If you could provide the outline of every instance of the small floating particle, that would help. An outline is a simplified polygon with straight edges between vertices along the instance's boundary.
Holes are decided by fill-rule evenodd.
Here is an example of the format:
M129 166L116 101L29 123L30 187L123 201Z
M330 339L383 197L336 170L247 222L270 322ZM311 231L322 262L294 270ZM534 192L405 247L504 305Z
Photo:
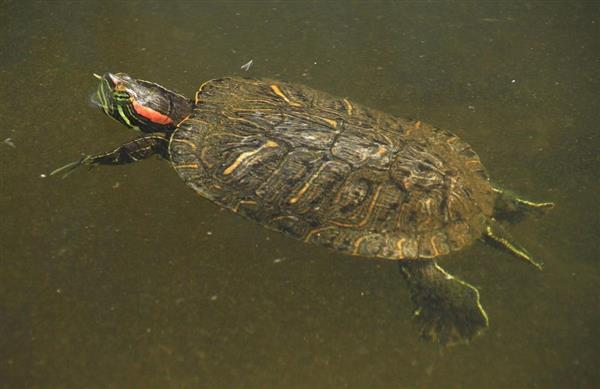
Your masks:
M483 22L492 23L500 22L504 21L502 19L494 18L480 18L479 20Z
M253 59L250 60L250 61L240 67L240 69L247 71L248 71L250 67L251 67L253 63Z
M286 258L284 257L280 257L282 258L277 258L273 260L274 265L275 264L280 263L286 260Z
M9 146L13 148L16 148L16 146L13 141L12 138L8 137L9 138L4 139L3 143L4 143Z
M214 233L211 231L207 231L206 234L210 236L211 235Z
M41 175L40 173L40 178L45 178L48 176L46 174L42 173Z
M218 298L218 296L216 295L214 295L210 297L211 302L212 301L216 301Z

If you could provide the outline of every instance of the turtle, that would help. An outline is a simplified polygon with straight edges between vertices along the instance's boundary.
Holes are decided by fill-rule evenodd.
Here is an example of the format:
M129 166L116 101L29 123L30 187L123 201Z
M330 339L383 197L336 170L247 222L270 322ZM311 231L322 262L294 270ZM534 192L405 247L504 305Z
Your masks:
M156 155L168 161L186 184L203 197L248 219L302 241L327 247L337 252L365 258L395 260L408 287L419 332L423 339L445 346L469 342L490 326L476 287L450 274L438 264L440 258L465 249L479 239L492 244L541 270L541 265L502 226L529 214L541 214L555 205L550 202L532 202L493 184L477 153L455 134L418 120L393 116L303 85L268 79L225 77L203 82L191 99L152 82L134 78L124 73L98 74L99 85L91 100L104 113L127 127L141 132L138 137L108 152L85 156L52 172L67 175L80 166L123 165Z

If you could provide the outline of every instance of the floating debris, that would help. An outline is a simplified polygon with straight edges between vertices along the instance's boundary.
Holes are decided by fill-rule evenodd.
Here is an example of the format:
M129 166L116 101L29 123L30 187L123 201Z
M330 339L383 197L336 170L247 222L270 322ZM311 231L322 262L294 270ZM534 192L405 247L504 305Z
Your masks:
M274 265L275 264L280 263L286 260L288 258L284 257L280 257L282 258L277 258L273 260Z
M480 18L479 21L489 23L510 22L514 22L515 20L515 19L511 17L507 17L505 18Z
M502 19L494 18L480 18L479 20L483 22L492 23L500 22L504 21Z
M250 61L240 67L240 69L247 71L248 71L250 67L251 67L253 63L253 59L250 60Z
M47 178L47 175L43 173L41 175L40 173L40 178Z
M9 138L4 139L3 143L13 148L16 148L16 146L13 141L12 138L8 137Z

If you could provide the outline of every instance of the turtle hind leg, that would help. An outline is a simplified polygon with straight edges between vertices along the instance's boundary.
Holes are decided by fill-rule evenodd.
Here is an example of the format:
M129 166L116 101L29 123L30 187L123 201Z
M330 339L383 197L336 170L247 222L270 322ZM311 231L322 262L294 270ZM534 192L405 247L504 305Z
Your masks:
M553 208L555 204L552 202L534 202L521 198L511 191L497 188L492 188L498 195L496 199L494 210L494 217L500 220L504 220L510 222L518 222L528 215L532 215L538 217L542 216L549 210Z
M434 262L413 262L400 263L400 269L408 284L412 301L416 308L414 317L420 328L421 337L426 340L438 343L443 346L450 346L468 342L488 327L488 317L480 302L478 290L473 286L451 275Z
M542 270L542 265L533 259L526 249L513 239L511 235L494 219L490 219L483 235L485 241L491 244L507 251L517 257L535 266L540 270Z

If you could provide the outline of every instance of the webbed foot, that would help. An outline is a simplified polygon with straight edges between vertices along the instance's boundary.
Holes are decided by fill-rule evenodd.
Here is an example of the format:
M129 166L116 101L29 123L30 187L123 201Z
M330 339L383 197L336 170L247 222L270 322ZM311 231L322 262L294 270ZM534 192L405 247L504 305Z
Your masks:
M434 262L422 263L401 263L401 269L408 283L410 289L411 299L416 308L414 317L420 328L421 337L425 340L438 343L443 346L450 346L468 342L488 327L488 317L480 302L478 290L471 285L451 275Z

